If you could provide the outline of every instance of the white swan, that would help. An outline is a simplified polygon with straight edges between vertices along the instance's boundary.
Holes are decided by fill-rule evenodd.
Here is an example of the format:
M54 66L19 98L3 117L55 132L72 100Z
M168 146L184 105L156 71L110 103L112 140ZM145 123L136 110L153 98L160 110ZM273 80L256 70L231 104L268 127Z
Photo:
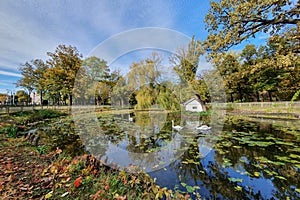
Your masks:
M212 128L206 125L202 125L200 126L195 129L202 131L207 131L211 129Z
M178 131L182 130L184 128L178 125L174 126L174 120L172 120L172 128Z

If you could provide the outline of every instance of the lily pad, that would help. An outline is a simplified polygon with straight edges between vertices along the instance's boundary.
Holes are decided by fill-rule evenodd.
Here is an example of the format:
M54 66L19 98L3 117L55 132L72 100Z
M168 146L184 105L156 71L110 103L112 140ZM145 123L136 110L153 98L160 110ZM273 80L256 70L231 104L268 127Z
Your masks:
M283 180L287 180L285 177L281 176L277 176L279 175L275 176L275 177Z
M232 182L243 182L243 179L237 178L230 178L228 179Z
M254 176L257 177L259 177L260 176L260 172L254 172Z

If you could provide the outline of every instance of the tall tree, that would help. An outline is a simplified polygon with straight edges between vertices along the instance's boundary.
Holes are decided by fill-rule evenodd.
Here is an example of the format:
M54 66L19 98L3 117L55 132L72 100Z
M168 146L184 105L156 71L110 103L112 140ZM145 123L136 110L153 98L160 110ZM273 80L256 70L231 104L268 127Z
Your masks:
M127 85L126 89L131 92L128 94L132 94L136 90L138 91L136 95L137 104L136 107L138 109L149 109L152 105L156 103L155 100L157 99L158 91L154 89L161 83L160 77L162 72L160 68L162 60L161 56L157 52L153 52L151 56L137 63L134 62L130 67L130 71L127 75Z
M263 32L273 35L281 31L286 31L285 28L298 27L300 21L299 17L300 13L300 3L290 0L270 0L266 1L260 0L257 1L253 0L248 1L240 0L221 0L219 1L211 1L211 7L206 16L205 20L207 24L206 28L209 32L209 36L205 42L207 49L212 53L226 52L231 47L238 44L251 37L255 37L256 33ZM299 29L297 29L291 37L299 40Z
M23 90L18 90L16 93L16 98L18 102L23 103L21 102L26 102L27 103L29 98L31 97Z
M45 88L45 82L43 78L44 76L44 72L46 71L47 67L43 60L39 59L35 59L22 65L19 69L21 71L21 75L24 76L19 80L17 81L16 85L24 88L28 90L28 94L30 95L30 94L34 89L40 92L40 100L42 104L43 98L42 100L42 95Z
M76 100L83 98L85 102L100 104L106 102L109 95L109 86L106 85L110 76L110 70L108 65L106 61L95 56L91 57L85 58L82 62L82 66L79 73L78 72L77 77L76 90L74 90L74 95L76 98Z
M200 56L204 54L204 50L202 45L200 41L196 41L194 37L193 37L191 41L189 43L186 49L184 48L178 49L176 53L170 57L170 61L174 69L178 75L181 81L181 82L193 90L195 95L202 105L204 109L206 112L206 108L205 104L200 95L197 91L198 81L196 78L196 74L198 67L199 60Z
M43 105L43 95L46 85L45 86L45 81L44 74L48 67L44 61L40 59L35 59L33 62L34 67L35 65L35 69L33 75L36 82L35 84L35 88L40 94L40 100L42 107Z
M90 56L92 57L85 58L82 63L82 66L87 70L87 74L90 75L92 81L101 81L107 79L109 76L110 71L109 66L108 66L106 61L95 56Z
M7 101L8 97L8 94L1 94L0 92L0 105L4 105Z
M76 75L81 66L81 60L82 56L79 52L76 47L73 46L59 45L56 49L54 53L50 52L46 54L51 58L47 60L47 64L52 67L51 68L48 72L48 78L52 79L52 87L54 83L55 84L59 85L58 88L63 95L67 95L69 100L69 105L72 105L72 94L74 86ZM59 76L59 80L57 80L57 76Z

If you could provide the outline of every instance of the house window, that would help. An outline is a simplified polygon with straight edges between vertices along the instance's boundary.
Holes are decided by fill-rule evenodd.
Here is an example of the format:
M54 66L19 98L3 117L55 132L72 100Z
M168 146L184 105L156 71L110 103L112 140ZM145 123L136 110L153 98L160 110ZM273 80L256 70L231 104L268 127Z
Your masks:
M193 106L192 109L197 109L197 106Z

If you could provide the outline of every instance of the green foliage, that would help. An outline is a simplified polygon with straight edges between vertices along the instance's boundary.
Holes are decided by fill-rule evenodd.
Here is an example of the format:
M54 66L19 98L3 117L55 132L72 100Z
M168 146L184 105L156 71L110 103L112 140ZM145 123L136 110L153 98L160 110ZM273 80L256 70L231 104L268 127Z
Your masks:
M39 153L40 154L45 154L49 153L49 147L45 145L40 146L36 147L36 149Z
M159 86L157 89L159 93L157 99L157 103L162 106L165 110L176 111L176 110L180 110L180 103L177 98L172 91L164 86Z
M185 88L184 92L186 92L186 90L192 90L193 92L201 103L204 110L205 111L206 111L206 107L204 103L202 98L207 99L206 95L208 94L208 90L205 84L204 83L203 78L197 79L197 72L199 61L200 56L204 54L204 50L201 42L193 37L186 48L187 49L178 49L176 53L172 56L170 57L170 61L172 65L173 68L179 77L180 79L180 84Z
M273 101L275 97L282 100L290 100L295 92L300 88L300 71L298 66L300 66L300 57L293 53L290 53L286 55L281 55L276 52L280 50L273 45L275 44L270 42L267 46L262 47L257 47L253 45L246 45L242 52L240 53L229 52L224 54L215 64L216 68L224 80L224 85L231 102L240 101L238 102L268 100Z
M16 97L14 98L16 98L18 102L27 102L30 97L24 90L20 90L16 92Z
M154 89L150 87L144 86L137 94L136 98L137 102L137 104L135 108L139 110L148 109L150 109L153 104L154 104L155 96L154 94L153 96L154 90Z
M46 110L38 110L37 113L34 114L36 114L41 118L45 119L48 118L56 118L61 116L65 116L66 114L56 110L44 109Z
M44 74L48 67L44 62L44 61L40 59L37 59L33 60L29 61L31 62L27 62L20 67L21 74L23 77L19 80L18 81L16 85L27 89L29 94L25 94L23 93L25 92L17 93L17 96L21 98L19 101L27 101L28 104L30 100L30 99L29 95L34 89L38 91L40 91L41 97L41 103L42 101L42 95L45 88L45 83ZM28 97L27 98L27 99L24 98Z
M5 127L1 129L0 128L0 133L3 133L7 135L7 137L11 138L15 138L19 135L17 133L18 127L14 125L10 125L6 127Z
M211 111L202 111L204 112L200 112L199 115L202 116L210 116L211 115Z
M31 122L35 122L43 120L43 119L56 118L58 117L67 115L67 114L57 110L43 109L45 110L22 111L20 111L12 113L11 116L17 117L16 118L16 120L21 124L25 124Z
M299 21L298 14L299 16L299 5L290 0L278 1L274 0L266 1L248 1L234 0L232 1L222 0L220 1L211 1L211 7L206 16L205 20L207 24L206 28L209 32L209 36L205 42L207 49L215 54L220 52L224 52L234 45L238 44L247 39L254 36L259 32L270 33L271 36L282 31L290 32L287 27L296 26ZM299 35L299 32L295 34L293 36Z
M298 90L293 96L291 100L291 104L296 100L297 100L300 95L300 90Z
M81 100L85 99L85 102L89 101L92 98L94 98L97 105L110 104L109 99L114 86L115 86L118 81L120 77L119 72L117 71L110 72L110 69L105 60L93 56L87 58L83 60L81 69L77 74L74 93L73 94L76 99ZM82 102L76 102L79 103L84 103Z
M44 80L47 90L51 90L52 98L58 100L62 99L64 100L69 99L69 105L72 105L72 94L75 81L76 75L81 66L81 59L82 55L79 52L76 47L73 46L59 45L56 49L54 53L48 51L47 55L51 58L47 60L47 64L49 65L49 69L45 72L43 81Z
M205 20L207 24L206 29L210 32L204 43L210 58L223 77L226 91L230 96L230 101L257 101L266 100L273 101L273 97L282 100L290 100L295 92L299 90L300 85L299 56L299 30L297 23L299 23L299 4L290 0L280 1L248 1L234 0L232 1L222 0L220 1L211 1L211 7L206 16ZM232 47L251 37L255 37L260 32L264 32L267 37L267 45L258 48L251 44L246 46L240 54L227 51Z

